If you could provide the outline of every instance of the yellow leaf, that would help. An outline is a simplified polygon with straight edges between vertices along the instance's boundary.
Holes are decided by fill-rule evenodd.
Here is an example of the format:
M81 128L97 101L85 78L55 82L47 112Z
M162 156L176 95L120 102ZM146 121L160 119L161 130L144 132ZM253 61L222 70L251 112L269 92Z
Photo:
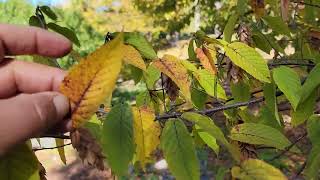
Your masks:
M265 162L261 160L255 159L249 159L244 161L240 164L240 168L239 166L234 166L231 171L233 178L236 178L240 180L253 180L257 179L262 180L287 180L287 178L280 170Z
M72 108L72 113L71 117L74 129L78 127L84 122L88 120L98 109L100 104L103 103L106 98L111 95L113 90L119 73L122 65L123 53L123 34L121 33L113 40L102 46L82 60L76 66L72 67L68 74L65 78L60 88L61 92L69 98L71 102Z
M202 50L201 48L197 48L196 51L197 57L200 61L202 65L204 68L205 69L209 71L212 75L216 75L217 71L213 58L213 55L210 53L216 52L214 51L210 52L210 51L206 49Z
M161 133L160 130L160 125L158 122L154 121L155 117L154 111L150 108L146 106L143 106L138 108L133 106L132 110L134 118L134 137L136 145L136 154L137 160L141 162L142 167L144 167L145 163L149 160L152 152L156 149L160 142L159 137Z
M56 142L56 146L60 148L57 148L61 161L65 164L66 164L66 158L64 149L63 145L64 147L64 141L65 140L61 139L56 138L55 140Z
M129 45L124 45L124 62L132 65L144 71L146 71L146 66L142 57L138 51L133 47Z
M190 84L191 86L191 84L188 77L188 71L176 57L169 55L164 55L163 59L158 59L154 61L152 65L159 69L160 71L171 78L180 89L182 93L185 97L187 100L191 101Z

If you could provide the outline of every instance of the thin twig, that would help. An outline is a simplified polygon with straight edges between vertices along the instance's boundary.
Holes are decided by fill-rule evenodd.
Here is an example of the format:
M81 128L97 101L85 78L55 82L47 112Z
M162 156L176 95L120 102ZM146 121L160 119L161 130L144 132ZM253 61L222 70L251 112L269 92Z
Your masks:
M31 150L36 151L46 150L55 149L67 146L72 144L73 143L69 143L59 146L51 147L37 148Z
M306 137L307 135L307 133L304 133L301 137L297 138L293 143L288 146L280 153L276 155L267 161L272 161L281 157L282 156L292 148L300 141Z
M50 134L46 134L40 137L41 138L50 138L65 139L70 139L70 136L64 135Z
M191 111L193 112L207 115L208 114L216 113L217 112L226 110L231 109L232 109L244 106L249 106L247 105L258 103L264 101L264 97L260 97L262 98L256 98L246 102L243 102L232 104L227 105L210 109L208 109L200 111ZM158 116L156 118L157 121L167 119L180 117L183 114L179 112L178 113L177 112L170 114L166 114Z
M295 174L294 174L292 178L289 179L297 179L298 176L303 172L306 167L307 163L307 161L305 161L299 168Z
M320 5L308 3L301 1L291 1L291 2L299 4L313 7L320 8Z

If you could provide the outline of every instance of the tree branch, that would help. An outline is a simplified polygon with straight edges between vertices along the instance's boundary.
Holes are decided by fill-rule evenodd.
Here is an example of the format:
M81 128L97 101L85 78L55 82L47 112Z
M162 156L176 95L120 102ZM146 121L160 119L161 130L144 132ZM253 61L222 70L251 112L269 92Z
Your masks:
M319 8L320 8L320 5L308 3L301 1L291 1L291 2L303 5L308 6Z
M244 106L248 106L248 105L257 103L262 102L264 101L264 97L260 97L262 98L256 98L246 102L241 102L233 104L231 104L214 108L210 109L208 109L200 111L190 111L193 112L207 115L210 114L215 113L220 111L229 110L227 109L232 109ZM170 114L166 114L158 116L156 118L157 121L163 120L167 119L180 117L182 114L183 113L178 113L177 112Z
M31 149L36 152L37 151L46 150L55 149L67 146L72 144L73 143L69 143L59 146L51 147L37 148Z
M281 157L282 156L292 148L300 141L306 137L307 135L307 133L304 133L301 137L297 138L293 143L288 146L280 153L276 155L267 161L272 161L277 159Z

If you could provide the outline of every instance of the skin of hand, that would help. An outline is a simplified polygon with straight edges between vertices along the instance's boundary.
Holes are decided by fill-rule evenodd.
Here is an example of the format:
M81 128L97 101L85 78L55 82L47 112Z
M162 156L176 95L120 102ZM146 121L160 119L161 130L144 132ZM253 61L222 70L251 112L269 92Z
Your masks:
M63 131L68 131L71 127L71 122L65 117L69 114L70 107L68 99L58 92L60 84L66 74L63 70L34 63L22 61L17 61L9 57L17 55L28 55L35 54L48 57L60 57L65 55L72 49L72 45L69 40L62 36L39 28L4 24L0 24L0 157L10 150L14 146L30 138L38 136L47 131L59 129Z

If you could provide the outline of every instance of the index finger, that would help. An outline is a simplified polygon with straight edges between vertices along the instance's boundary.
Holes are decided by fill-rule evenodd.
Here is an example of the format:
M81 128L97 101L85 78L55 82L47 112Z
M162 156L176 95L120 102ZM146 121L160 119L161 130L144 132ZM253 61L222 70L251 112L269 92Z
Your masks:
M67 54L71 49L72 45L70 41L61 35L38 28L25 26L15 25L0 24L0 61L7 55L23 55L36 54L44 56L53 57L60 57Z

